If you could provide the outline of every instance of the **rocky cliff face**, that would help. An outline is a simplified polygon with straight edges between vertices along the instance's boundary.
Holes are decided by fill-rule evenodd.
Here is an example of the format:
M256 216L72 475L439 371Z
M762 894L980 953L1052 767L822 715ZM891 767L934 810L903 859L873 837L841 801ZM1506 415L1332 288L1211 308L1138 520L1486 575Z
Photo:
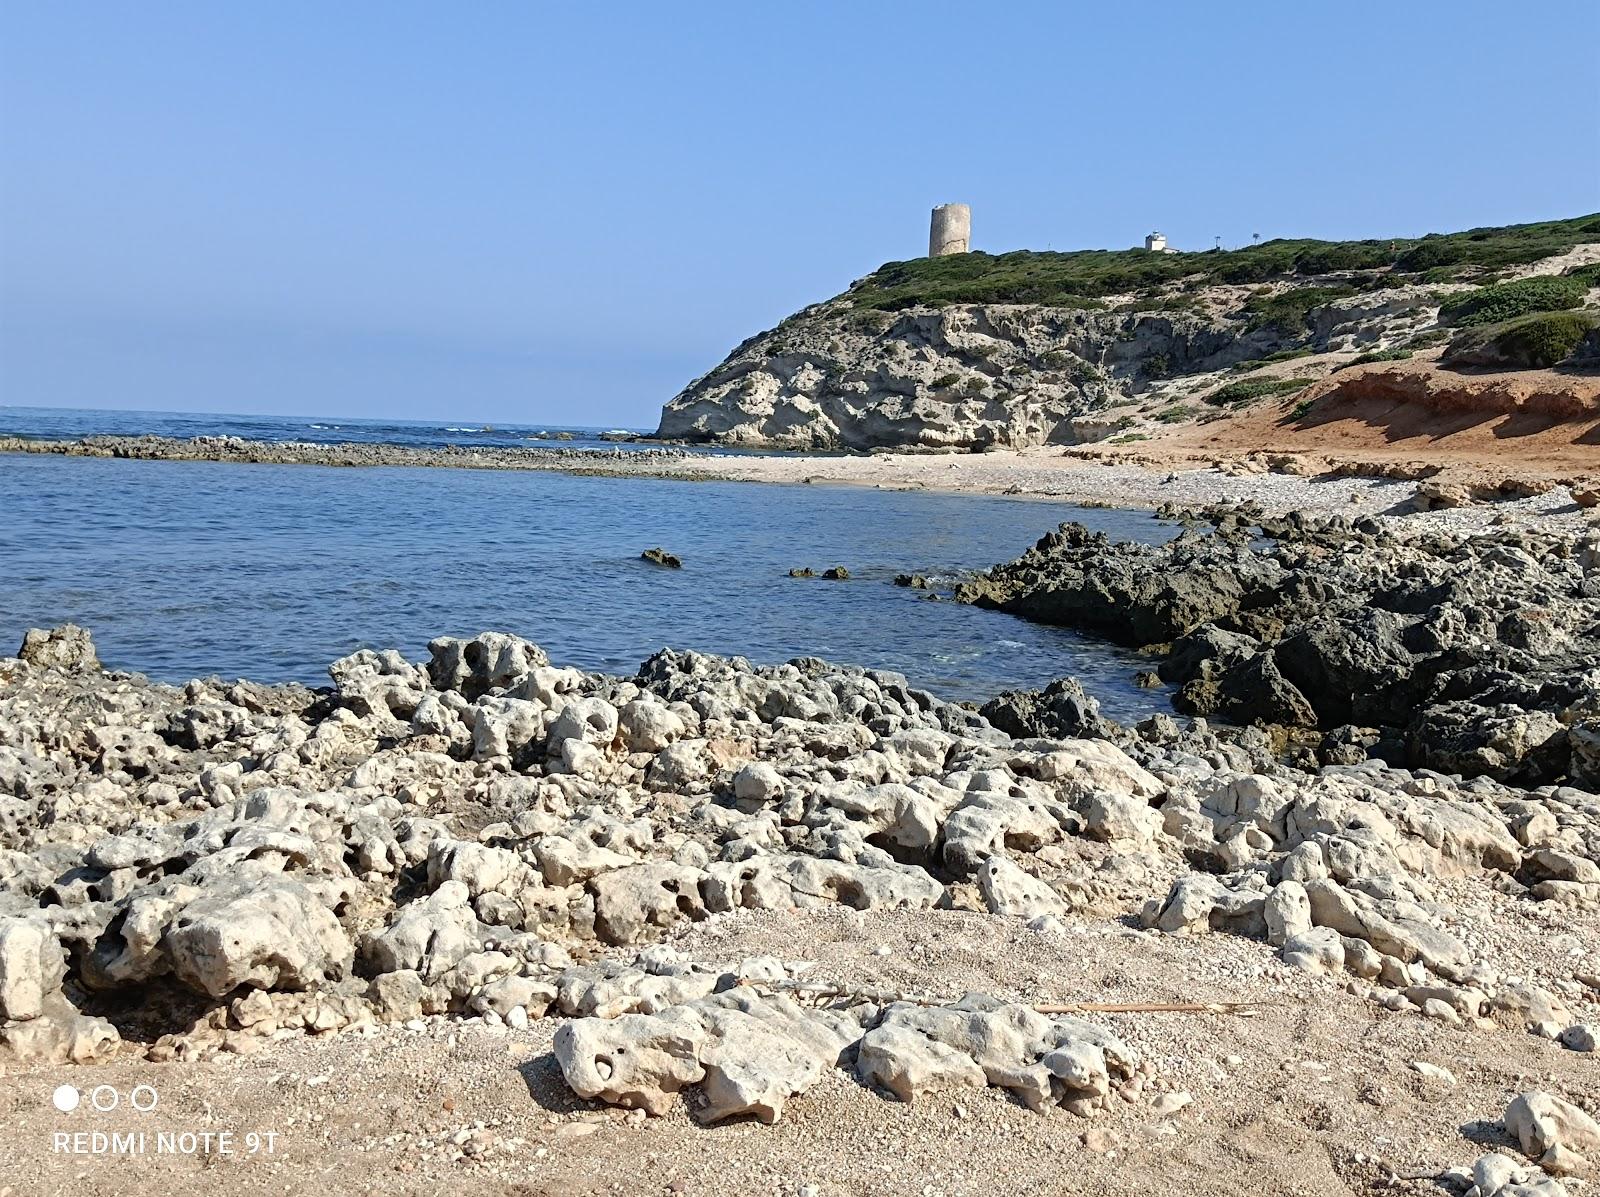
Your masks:
M1023 447L1099 440L1126 425L1129 404L1147 398L1164 403L1215 383L1218 371L1292 347L1375 347L1433 323L1432 295L1413 288L1352 297L1317 309L1303 327L1288 331L1271 324L1255 324L1237 314L1249 288L1219 286L1196 296L1191 310L1082 309L1010 304L921 307L893 313L854 307L847 296L807 309L770 331L749 339L665 406L656 436L669 439L803 450L895 448L975 450L990 446Z

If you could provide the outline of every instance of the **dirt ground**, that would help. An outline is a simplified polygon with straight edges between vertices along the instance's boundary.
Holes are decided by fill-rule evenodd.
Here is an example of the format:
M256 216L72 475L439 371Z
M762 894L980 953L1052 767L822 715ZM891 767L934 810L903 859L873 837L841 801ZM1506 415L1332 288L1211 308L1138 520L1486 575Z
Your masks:
M1557 478L1600 473L1600 375L1549 371L1478 373L1452 371L1423 361L1352 368L1281 401L1257 404L1227 418L1183 427L1137 448L1136 455L1154 461L1192 461L1253 452L1316 454L1333 464L1418 462L1443 467L1454 476L1491 474ZM1293 373L1294 362L1287 362L1268 373ZM1302 418L1293 413L1305 402L1312 407Z
M816 960L815 977L953 996L968 988L1037 1001L1262 1001L1254 1016L1183 1013L1097 1016L1156 1066L1156 1077L1141 1097L1087 1121L1062 1111L1037 1116L996 1088L953 1090L905 1105L866 1089L841 1070L790 1102L774 1127L746 1121L702 1129L682 1103L660 1120L576 1100L565 1087L549 1049L556 1021L540 1020L523 1032L452 1020L318 1039L290 1034L247 1056L223 1056L212 1062L20 1068L0 1088L0 1115L9 1133L0 1161L0 1192L8 1197L201 1195L454 1194L765 1194L816 1197L1054 1194L1441 1194L1432 1177L1505 1143L1499 1121L1511 1096L1537 1086L1593 1108L1600 1097L1597 1060L1515 1029L1456 1029L1414 1014L1393 1014L1344 991L1344 980L1288 970L1265 944L1220 934L1178 939L1099 920L1072 920L1063 934L1029 932L1017 921L955 912L862 914L841 908L812 913L738 913L694 926L675 946L702 960L771 953ZM1572 915L1538 941L1540 959L1520 962L1533 973L1596 967L1600 915ZM143 1154L93 1154L95 1132L143 1135ZM58 1112L51 1095L63 1083L84 1095L76 1111ZM130 1110L135 1085L158 1094L155 1110ZM1454 1081L1423 1076L1417 1061L1447 1069Z

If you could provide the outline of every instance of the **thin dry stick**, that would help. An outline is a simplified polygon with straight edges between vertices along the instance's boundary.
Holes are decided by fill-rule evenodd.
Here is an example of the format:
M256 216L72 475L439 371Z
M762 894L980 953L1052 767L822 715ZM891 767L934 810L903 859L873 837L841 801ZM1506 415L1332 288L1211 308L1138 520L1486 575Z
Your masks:
M1133 1003L1127 1004L1086 1002L1036 1005L1032 1007L1036 1012L1044 1014L1063 1014L1084 1012L1105 1013L1152 1013L1163 1012L1186 1013L1205 1013L1251 1015L1269 1002L1230 1001L1215 1003Z
M741 979L739 985L788 993L812 999L883 1003L900 1002L928 1006L945 1004L951 999L885 990L851 990L836 984L806 982L795 980L774 980L770 981ZM1269 1003L1237 1001L1214 1003L1109 1003L1087 1002L1037 1004L1030 1008L1041 1014L1104 1013L1201 1013L1249 1015Z

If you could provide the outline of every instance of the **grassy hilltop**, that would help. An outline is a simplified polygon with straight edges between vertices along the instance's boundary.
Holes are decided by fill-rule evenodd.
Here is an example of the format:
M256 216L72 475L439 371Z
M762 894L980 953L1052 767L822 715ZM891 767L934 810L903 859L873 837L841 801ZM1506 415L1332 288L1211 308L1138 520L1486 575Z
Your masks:
M1570 219L1477 229L1422 237L1333 242L1307 239L1270 241L1235 250L1159 253L1142 249L1045 252L1022 250L996 255L981 252L887 263L852 287L847 295L858 308L896 311L911 307L971 303L1022 303L1071 308L1104 308L1106 296L1140 296L1176 288L1168 303L1181 308L1184 295L1212 285L1283 282L1348 272L1350 290L1415 283L1488 282L1499 269L1535 262L1600 238L1600 213Z

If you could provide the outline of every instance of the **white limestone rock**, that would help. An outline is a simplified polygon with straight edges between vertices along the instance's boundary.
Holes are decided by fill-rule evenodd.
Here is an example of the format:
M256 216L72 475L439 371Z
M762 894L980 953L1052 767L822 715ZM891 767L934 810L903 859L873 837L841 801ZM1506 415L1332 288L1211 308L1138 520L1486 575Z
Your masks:
M483 939L483 929L469 903L470 896L466 885L457 880L447 880L428 897L401 907L394 921L384 930L366 935L362 945L363 954L375 974L409 970L429 981L439 977L464 957L479 949Z
M185 905L164 935L163 947L179 980L216 998L244 984L261 988L298 990L347 975L354 955L350 940L334 915L310 889L295 879L285 877L270 879L250 878L216 892L208 892Z
M978 872L978 885L986 907L993 914L1031 920L1044 916L1059 918L1067 915L1071 907L1045 882L1028 874L1007 858L992 855Z
M469 640L441 636L429 643L430 659L427 670L436 689L459 691L470 701L486 693L506 691L524 680L536 669L549 666L549 659L540 647L519 637L499 632L484 632Z
M640 697L625 704L619 714L619 729L625 749L630 752L658 753L686 734L687 728L682 718L665 704L653 698Z
M46 1000L60 990L65 971L62 951L55 935L43 919L11 917L0 919L0 1020L24 1021L38 1018L44 1011Z
M1508 1106L1504 1118L1506 1132L1518 1142L1523 1152L1537 1162L1553 1151L1564 1150L1600 1159L1600 1126L1595 1119L1570 1102L1543 1091L1530 1091L1517 1096Z
M105 1019L83 1015L58 992L47 996L38 1015L28 1020L0 1023L0 1039L18 1061L23 1063L86 1064L104 1061L114 1054L120 1041L117 1030Z
M878 1024L862 1035L857 1066L863 1080L881 1086L907 1102L928 1091L951 1086L995 1085L1009 1089L1037 1113L1052 1105L1064 1105L1078 1113L1087 1113L1138 1068L1138 1054L1109 1032L1079 1019L1048 1018L1027 1007L983 1000L949 1007L926 1007L903 1003L891 1005Z
M33 628L26 630L17 658L39 669L50 669L70 673L97 672L101 667L89 631L70 622L49 629Z

